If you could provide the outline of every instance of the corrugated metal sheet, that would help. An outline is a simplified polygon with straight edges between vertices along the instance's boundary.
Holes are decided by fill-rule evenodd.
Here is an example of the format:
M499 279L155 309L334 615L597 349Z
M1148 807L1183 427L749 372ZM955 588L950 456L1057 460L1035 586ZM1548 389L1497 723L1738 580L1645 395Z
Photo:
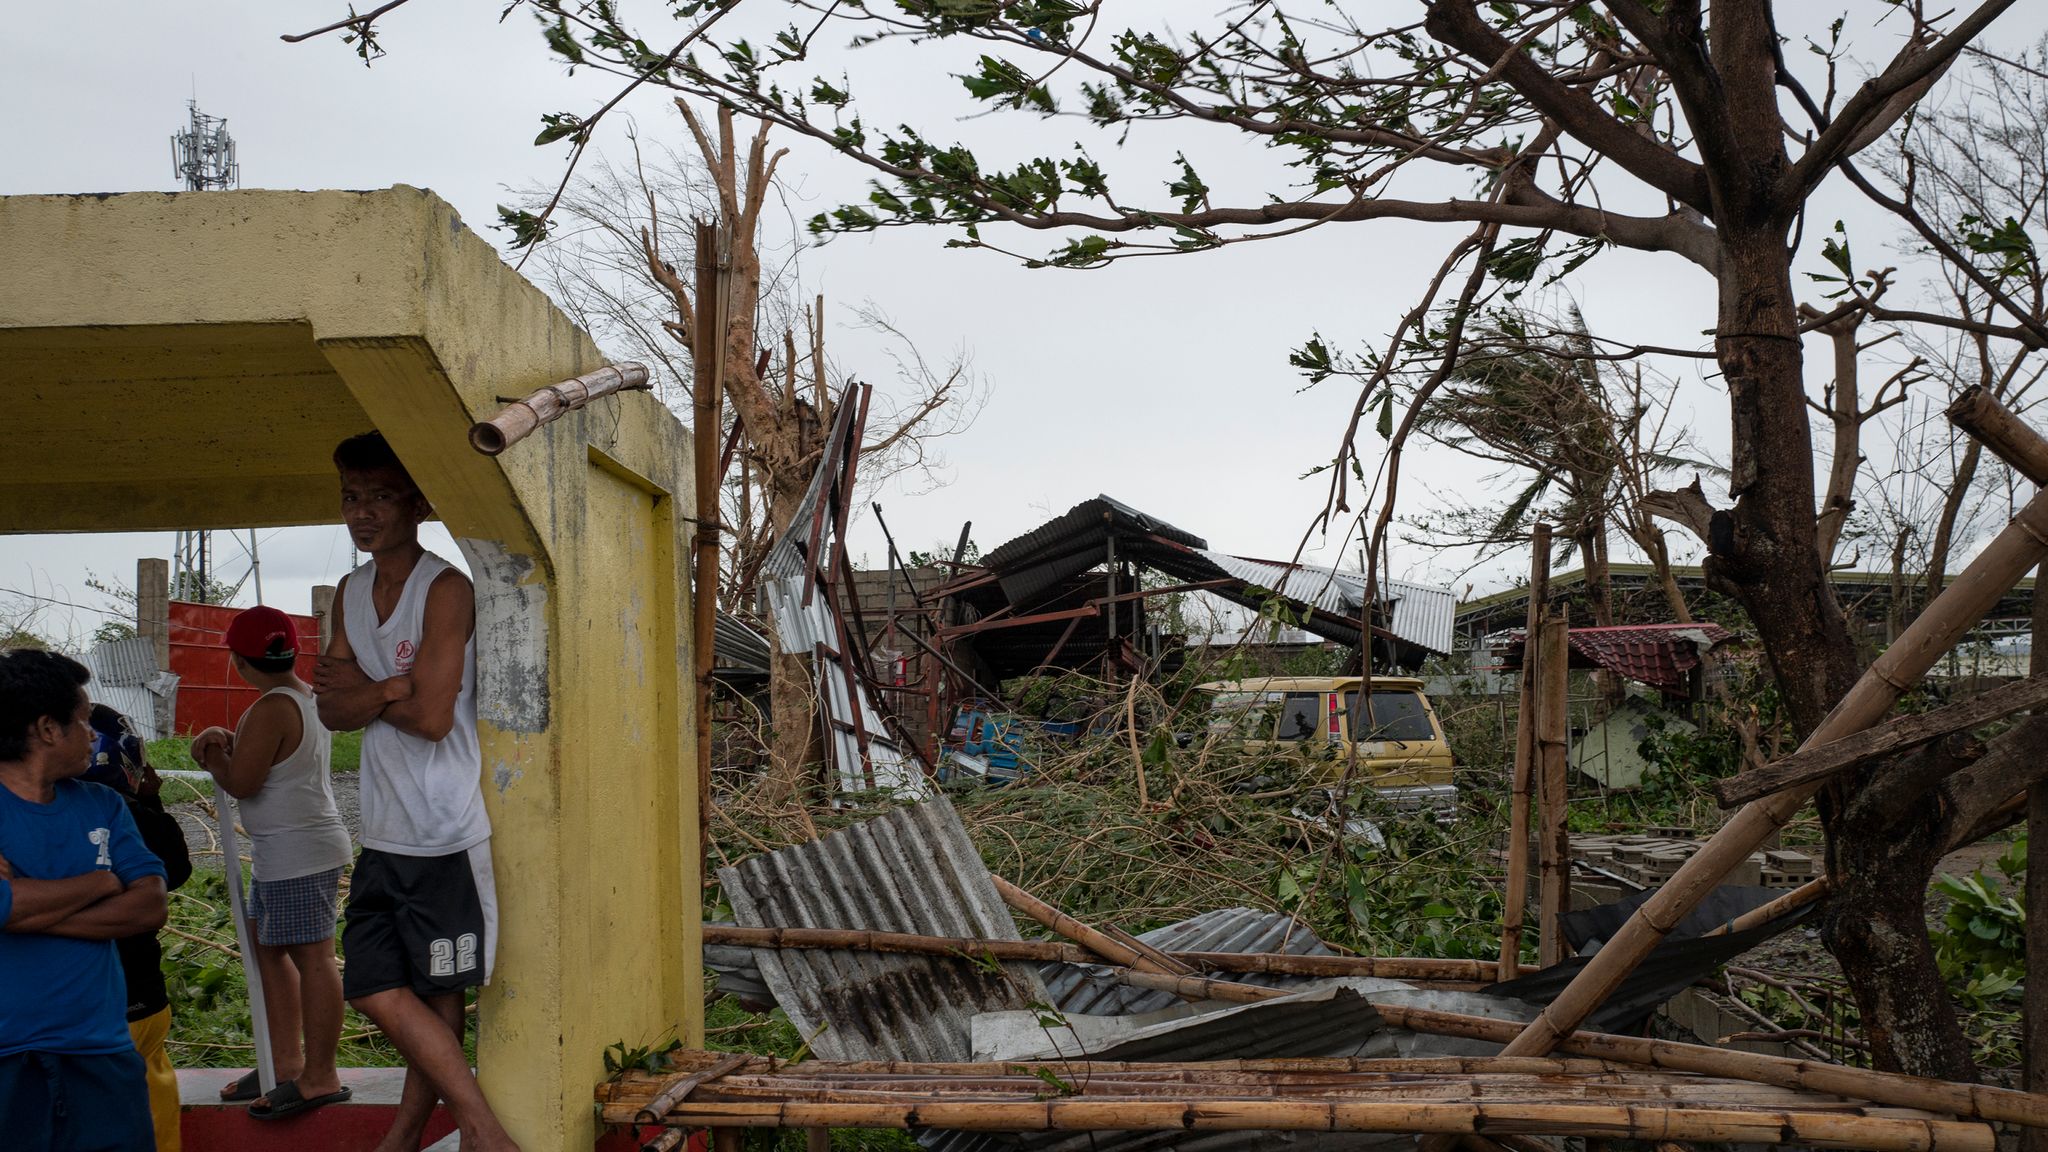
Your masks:
M1357 619L1364 605L1367 581L1363 573L1305 564L1293 564L1238 556L1202 549L1199 554L1230 576L1337 615ZM1444 655L1452 652L1456 603L1452 590L1400 580L1382 580L1381 596L1392 603L1388 630L1402 640Z
M1020 939L1010 915L950 802L941 795L807 843L755 857L719 872L725 895L742 925L861 929L989 939ZM1017 1010L1046 1001L1046 992L1032 964L983 965L966 959L827 950L757 950L754 954L766 986L814 1051L827 1059L961 1061L970 1058L970 1019L979 1012Z
M154 642L141 636L101 643L85 655L83 662L93 676L87 690L92 703L108 705L128 717L137 734L146 740L162 739L175 733L175 705L180 677L156 668Z
M1004 594L1012 605L1033 605L1041 594L1104 562L1108 540L1113 536L1145 552L1154 546L1145 537L1158 536L1189 549L1207 548L1203 539L1104 495L1098 495L1034 530L1006 542L984 556L983 566L997 574ZM1140 554L1119 552L1140 561Z
M1141 941L1164 950L1305 955L1335 955L1319 938L1285 914L1242 908L1213 910L1139 935ZM1069 1014L1116 1016L1162 1011L1184 1002L1171 993L1118 983L1100 966L1046 963L1036 966L1049 995L1046 1002ZM707 944L704 953L706 966L718 974L718 989L758 1004L773 1001L757 965L755 949ZM1298 988L1314 982L1310 977L1269 974L1241 974L1230 978L1266 987Z
M1573 666L1602 668L1660 689L1674 696L1687 693L1689 673L1702 663L1702 653L1735 638L1730 630L1711 622L1570 628L1567 634ZM1504 649L1504 662L1508 668L1520 668L1526 636L1518 631L1509 637Z
M715 640L714 675L727 678L766 677L769 672L769 648L767 639L736 617L720 611L715 616Z
M758 585L759 604L782 651L812 660L814 699L827 718L827 754L841 793L879 791L907 800L922 800L933 792L918 751L902 746L893 736L862 681L848 667L853 654L840 653L842 621L825 587L814 586L808 603L804 603L805 572L823 568L834 547L839 547L828 506L815 557L809 555L811 526L836 485L842 457L827 448L787 530L764 558ZM832 435L842 446L852 438L852 386L842 398Z
M975 1059L997 1061L1073 1059L1084 1056L1106 1060L1195 1062L1216 1060L1300 1057L1392 1057L1397 1049L1380 1016L1367 997L1348 987L1326 984L1288 997L1153 1021L1136 1020L1138 1027L1092 1039L1086 1033L1041 1026L1036 1013L987 1014L976 1019ZM984 1044L983 1035L1015 1041L1004 1045Z
M1334 955L1317 936L1285 914L1241 908L1215 910L1139 935L1141 942L1168 951ZM1136 988L1118 982L1100 967L1048 963L1039 967L1053 1004L1066 1013L1098 1015L1126 1015L1164 1010L1183 1001L1168 991ZM1250 973L1229 978L1262 986L1294 988L1312 983L1311 977Z

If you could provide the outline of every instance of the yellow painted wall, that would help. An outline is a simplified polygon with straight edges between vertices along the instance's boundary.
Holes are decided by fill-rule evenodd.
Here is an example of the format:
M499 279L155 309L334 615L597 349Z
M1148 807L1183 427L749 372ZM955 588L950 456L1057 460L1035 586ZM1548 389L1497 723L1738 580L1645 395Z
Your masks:
M339 437L374 426L383 430L463 547L478 585L479 711L503 925L497 977L480 1006L479 1077L502 1118L527 1150L588 1149L595 1132L590 1098L610 1042L701 1041L700 875L689 711L690 621L686 564L691 471L685 430L646 393L601 400L491 460L466 447L466 427L512 397L602 364L589 340L431 193L403 187L369 193L240 192L0 198L0 246L10 269L0 285L0 477L0 531L101 531L333 522L339 510L328 454Z

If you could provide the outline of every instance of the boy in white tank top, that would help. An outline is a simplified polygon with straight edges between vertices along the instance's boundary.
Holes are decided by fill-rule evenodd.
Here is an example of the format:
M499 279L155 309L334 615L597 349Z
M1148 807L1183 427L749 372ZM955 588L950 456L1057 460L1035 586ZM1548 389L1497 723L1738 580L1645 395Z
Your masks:
M415 1152L438 1097L459 1125L464 1152L517 1152L472 1076L462 1047L465 991L487 981L495 948L496 910L476 727L473 589L466 577L418 544L418 526L432 513L425 499L381 434L372 432L344 440L333 456L340 475L343 519L355 544L372 558L343 579L335 601L332 637L313 677L320 718L330 730L364 730L361 780L363 849L355 867L343 933L347 1002L375 1022L406 1059L407 1073L399 1109L376 1152Z
M235 732L211 727L195 736L190 753L237 802L239 821L249 834L254 878L247 912L266 999L270 1044L277 1076L276 1088L260 1099L254 1071L223 1088L222 1100L252 1100L250 1115L273 1120L351 1098L351 1091L340 1083L334 1060L343 1021L342 982L333 951L339 880L352 855L348 834L337 810L330 784L330 737L316 713L312 688L295 674L299 640L293 621L277 608L258 606L237 614L224 637L239 678L264 693L243 714Z

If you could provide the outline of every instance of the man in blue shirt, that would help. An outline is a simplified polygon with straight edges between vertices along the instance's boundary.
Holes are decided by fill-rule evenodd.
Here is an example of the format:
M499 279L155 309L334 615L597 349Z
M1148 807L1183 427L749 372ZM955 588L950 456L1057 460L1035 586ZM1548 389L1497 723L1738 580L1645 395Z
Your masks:
M90 765L93 740L85 667L59 654L18 648L0 652L0 925L0 1129L11 1152L144 1152L155 1147L144 1067L127 1027L125 983L115 940L162 927L167 915L164 865L143 843L121 797L109 788L76 780Z

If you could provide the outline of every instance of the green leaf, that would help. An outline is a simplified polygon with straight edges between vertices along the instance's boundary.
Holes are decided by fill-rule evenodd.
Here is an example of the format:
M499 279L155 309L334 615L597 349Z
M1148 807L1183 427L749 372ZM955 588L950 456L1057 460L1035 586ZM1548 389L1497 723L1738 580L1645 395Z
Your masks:
M579 117L572 113L560 112L542 115L543 128L534 141L535 146L542 146L564 137L579 134L584 126Z
M1382 394L1376 428L1379 435L1383 440L1391 440L1394 426L1394 397L1390 387Z

